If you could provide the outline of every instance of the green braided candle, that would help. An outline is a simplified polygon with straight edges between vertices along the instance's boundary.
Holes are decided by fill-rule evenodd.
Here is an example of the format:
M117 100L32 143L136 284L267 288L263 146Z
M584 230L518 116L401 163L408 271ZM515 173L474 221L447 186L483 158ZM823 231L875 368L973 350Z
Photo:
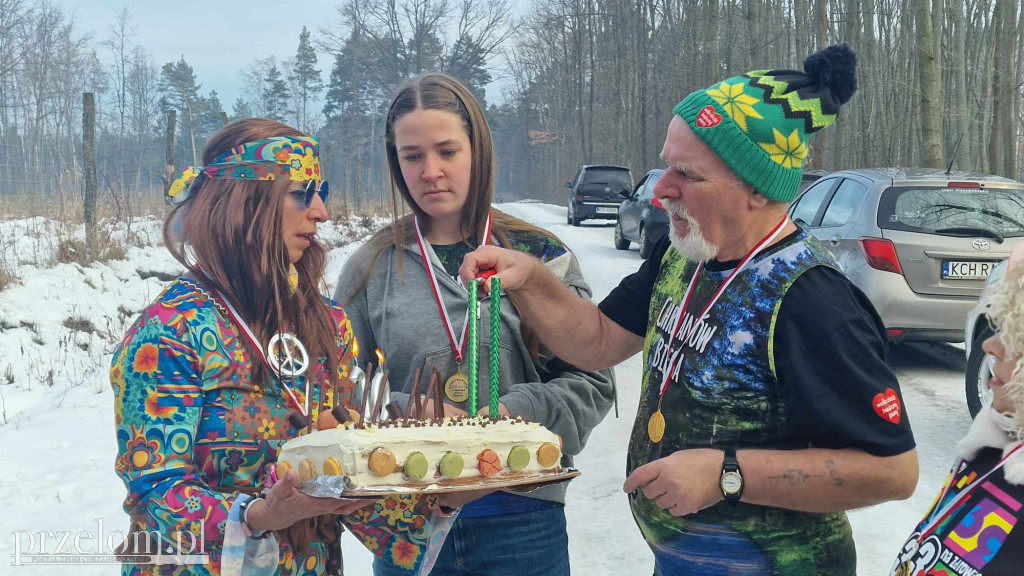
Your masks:
M500 277L491 277L491 294L490 323L491 335L489 359L489 416L496 419L499 415L499 379L500 357Z
M469 307L468 312L469 316L468 333L468 374L469 384L467 410L470 417L475 416L478 406L477 394L478 378L478 337L477 333L478 327L478 280L473 280L469 285Z

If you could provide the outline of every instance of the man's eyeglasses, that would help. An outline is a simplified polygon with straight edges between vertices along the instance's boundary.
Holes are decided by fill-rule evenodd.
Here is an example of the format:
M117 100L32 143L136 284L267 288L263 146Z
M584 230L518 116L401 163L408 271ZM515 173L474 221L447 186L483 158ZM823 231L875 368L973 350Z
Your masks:
M311 204L314 194L319 195L322 201L326 204L329 193L329 185L327 181L321 181L319 187L317 187L317 181L313 180L309 180L303 188L293 190L292 193L296 199L301 201L304 208L308 208Z

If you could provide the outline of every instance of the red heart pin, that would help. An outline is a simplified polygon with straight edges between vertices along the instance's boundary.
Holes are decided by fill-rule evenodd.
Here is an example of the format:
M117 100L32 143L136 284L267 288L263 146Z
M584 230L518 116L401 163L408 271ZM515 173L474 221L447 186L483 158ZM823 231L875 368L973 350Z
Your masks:
M874 411L882 418L894 424L899 424L901 417L901 403L895 390L888 388L882 393L875 395L873 402Z
M703 128L709 128L714 127L721 123L722 119L721 115L715 112L714 108L710 105L703 108L698 115L697 120L697 126Z

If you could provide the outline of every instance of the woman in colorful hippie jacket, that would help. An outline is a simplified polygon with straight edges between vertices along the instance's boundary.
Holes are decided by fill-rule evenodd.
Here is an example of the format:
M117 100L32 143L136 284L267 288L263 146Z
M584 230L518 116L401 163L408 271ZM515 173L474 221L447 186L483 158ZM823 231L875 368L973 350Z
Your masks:
M1024 523L1024 439L1024 288L1024 245L1020 245L1011 257L1005 278L993 286L987 301L987 314L998 332L983 343L983 351L994 357L991 382L992 402L978 413L967 434L956 446L958 459L932 507L901 550L890 574L897 576L950 576L968 574L979 576L1016 576L1024 573L1024 529L1015 526Z
M494 183L494 152L489 126L477 101L465 86L444 74L428 73L409 79L399 86L389 108L385 131L385 145L392 184L395 219L349 259L340 277L335 298L346 306L365 362L379 346L391 373L392 397L401 406L407 405L415 371L421 370L420 392L427 389L433 368L440 372L445 394L444 417L477 413L468 407L466 322L469 292L456 280L463 256L483 242L521 250L539 259L578 295L591 296L576 258L551 233L491 208ZM463 507L440 551L432 576L463 574L567 576L569 564L564 506L566 485L558 483L523 495L497 491ZM501 301L499 412L543 424L563 439L564 467L581 451L592 429L604 418L614 401L612 371L583 371L542 350L530 328L522 323L512 302ZM408 573L387 550L379 550L373 567L377 576ZM480 334L491 334L490 313L480 314ZM481 386L478 403L486 411L491 399L486 386ZM490 343L483 337L479 342L480 358L491 358ZM479 362L478 381L488 382L488 362ZM413 214L398 218L401 201Z
M348 376L353 364L353 332L343 309L320 293L327 254L315 238L318 224L325 221L328 184L321 179L317 141L288 126L266 119L245 119L227 125L210 139L203 153L204 168L188 168L167 192L173 207L164 226L165 245L187 271L163 290L129 329L113 358L110 374L114 391L118 449L116 469L129 491L124 506L132 521L132 532L123 550L124 574L245 574L316 575L341 573L338 515L355 512L367 505L360 501L314 498L297 491L295 470L278 479L273 466L281 445L334 405L350 406L354 390ZM183 556L165 565L152 564L154 539L182 554L207 554L207 563L189 565ZM419 532L384 533L416 554L418 544L425 547L429 527L417 526ZM436 501L405 498L396 506L416 509L428 517ZM284 357L264 350L284 341L299 362L278 367Z

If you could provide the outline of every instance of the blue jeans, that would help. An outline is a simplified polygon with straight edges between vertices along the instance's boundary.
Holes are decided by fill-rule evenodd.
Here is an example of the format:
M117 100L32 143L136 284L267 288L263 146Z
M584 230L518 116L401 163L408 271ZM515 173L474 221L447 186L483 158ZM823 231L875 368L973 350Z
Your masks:
M570 575L566 523L564 508L560 506L539 511L473 518L457 519L446 539L430 576L566 576ZM408 576L409 572L376 558L373 565L374 576Z

